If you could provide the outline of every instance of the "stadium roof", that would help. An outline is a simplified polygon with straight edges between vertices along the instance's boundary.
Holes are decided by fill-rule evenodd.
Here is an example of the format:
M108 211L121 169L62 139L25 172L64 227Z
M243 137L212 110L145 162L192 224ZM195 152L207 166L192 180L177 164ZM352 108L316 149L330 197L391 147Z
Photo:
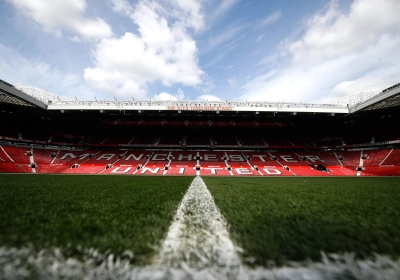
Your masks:
M122 101L116 100L97 100L91 101L67 100L46 91L32 87L20 86L21 85L14 86L4 81L0 80L0 102L18 105L39 107L48 110L70 111L77 110L93 111L97 110L101 112L108 111L136 111L139 113L146 111L173 112L180 113L184 111L195 111L199 112L206 111L219 113L228 112L252 112L256 114L264 112L308 113L332 113L344 114L353 113L359 111L372 110L397 106L400 106L400 83L384 90L380 93L365 101L352 106L340 104L321 104L301 103L279 102L257 102L251 101L247 102L235 101L203 101L181 100L166 101L148 100L128 100Z
M22 106L37 107L45 109L47 109L47 105L41 101L17 89L12 85L4 81L0 80L0 102L3 103Z
M392 86L384 90L379 94L364 102L360 104L358 104L351 108L350 112L354 112L362 110L363 111L379 109L400 106L400 83L397 84Z

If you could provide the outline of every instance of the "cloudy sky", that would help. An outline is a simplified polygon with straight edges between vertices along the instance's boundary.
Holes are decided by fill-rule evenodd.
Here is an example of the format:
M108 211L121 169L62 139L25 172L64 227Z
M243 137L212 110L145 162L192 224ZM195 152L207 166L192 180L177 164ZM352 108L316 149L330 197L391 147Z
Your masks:
M0 0L0 79L15 84L19 83L44 89L59 95L84 100L95 99L111 99L126 100L133 99L247 100L321 103L330 101L354 92L380 90L400 82L400 0L394 0L143 0Z

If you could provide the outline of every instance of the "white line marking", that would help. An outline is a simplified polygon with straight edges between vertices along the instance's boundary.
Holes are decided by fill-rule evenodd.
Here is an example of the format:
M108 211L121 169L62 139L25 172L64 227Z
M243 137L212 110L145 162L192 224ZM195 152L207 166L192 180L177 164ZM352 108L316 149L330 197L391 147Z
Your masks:
M179 268L192 271L192 273L201 272L206 278L231 278L237 274L241 266L241 261L236 252L236 248L230 239L226 226L227 224L214 202L213 198L202 179L198 175L193 181L182 201L177 211L174 221L170 227L168 234L162 246L158 261L165 266Z

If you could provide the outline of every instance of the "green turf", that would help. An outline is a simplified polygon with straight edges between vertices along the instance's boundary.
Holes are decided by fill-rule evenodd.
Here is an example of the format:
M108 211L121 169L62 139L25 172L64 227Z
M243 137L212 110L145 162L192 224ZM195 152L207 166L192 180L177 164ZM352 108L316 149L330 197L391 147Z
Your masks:
M84 248L96 248L102 253L110 251L118 255L128 249L135 253L135 262L140 263L153 254L155 250L165 236L177 208L193 177L168 177L115 176L42 175L0 175L0 246L17 247L33 246L38 249L54 246L62 248L68 254L75 255L80 253L75 250L78 244Z
M227 220L231 236L244 250L244 260L264 265L272 260L280 266L288 261L300 261L308 259L319 260L321 251L333 253L355 252L357 257L361 258L370 257L373 253L386 254L393 257L400 257L400 178L355 178L240 178L202 177L214 197L216 203Z

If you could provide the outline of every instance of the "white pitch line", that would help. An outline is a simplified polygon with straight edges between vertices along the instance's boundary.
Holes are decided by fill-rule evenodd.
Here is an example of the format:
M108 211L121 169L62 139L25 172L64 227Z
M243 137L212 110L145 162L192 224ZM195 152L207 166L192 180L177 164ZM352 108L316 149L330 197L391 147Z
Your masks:
M207 279L231 279L237 276L242 266L240 258L237 254L235 245L230 240L226 222L215 204L212 196L201 177L197 176L193 181L182 201L178 209L173 222L170 227L167 237L163 243L158 262L166 267L177 268L190 272L191 276L201 275Z

